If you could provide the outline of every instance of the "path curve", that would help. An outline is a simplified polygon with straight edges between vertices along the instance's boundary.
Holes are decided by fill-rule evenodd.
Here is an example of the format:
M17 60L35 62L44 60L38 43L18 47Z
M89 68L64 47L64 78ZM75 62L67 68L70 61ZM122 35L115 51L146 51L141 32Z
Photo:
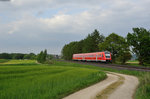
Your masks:
M133 99L134 95L134 94L139 83L138 78L134 76L131 76L122 74L114 73L121 76L125 78L124 83L116 89L113 93L109 95L108 99Z
M96 98L97 95L101 95L99 94L106 89L107 89L112 85L120 80L120 77L124 77L124 82L110 93L108 94L106 99L132 99L133 95L134 94L139 82L138 83L138 79L136 77L122 74L116 73L109 73L111 72L107 73L107 78L104 80L96 84L81 90L70 95L62 99L103 99L101 98Z

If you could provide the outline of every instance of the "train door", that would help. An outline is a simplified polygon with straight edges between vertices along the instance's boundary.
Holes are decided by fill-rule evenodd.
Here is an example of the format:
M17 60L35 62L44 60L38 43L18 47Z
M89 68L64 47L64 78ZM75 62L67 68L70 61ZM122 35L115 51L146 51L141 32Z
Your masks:
M96 54L96 62L97 60L98 54Z
M98 61L102 60L102 56L101 53L98 53L97 57L97 61Z

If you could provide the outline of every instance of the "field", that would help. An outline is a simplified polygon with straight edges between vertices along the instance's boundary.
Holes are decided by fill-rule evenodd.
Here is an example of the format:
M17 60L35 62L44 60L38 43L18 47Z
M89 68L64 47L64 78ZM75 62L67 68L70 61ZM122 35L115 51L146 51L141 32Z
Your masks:
M7 62L9 60L4 59L0 59L0 64L3 63Z
M73 92L90 85L95 83L106 78L106 74L98 69L92 68L88 66L85 68L87 66L82 66L75 64L56 62L55 63L50 65L46 65L36 64L36 61L28 60L12 60L3 62L0 65L0 99L59 99Z
M53 64L47 65L36 64L36 61L32 60L15 60L5 61L5 63L3 59L3 61L0 65L0 99L30 99L59 99L67 95L87 86L95 83L101 80L105 79L106 76L104 72L100 72L103 71L108 71L115 72L132 75L136 76L139 78L140 84L137 90L135 95L135 99L150 99L150 72L141 72L137 71L121 70L119 71L114 69L106 68L95 67L93 66L66 62L60 61L54 61Z
M137 60L130 60L126 62L125 65L136 66L142 66L144 65L139 65L139 61ZM146 64L143 66L147 67L150 67L150 64ZM116 62L116 64L121 64L121 62Z
M33 64L31 65L36 64L36 61L34 60L8 60L10 61L6 60L8 61L1 63L4 64L8 64L12 65L13 64L18 65L16 64L23 65L23 64L26 65Z
M130 65L133 66L131 65L136 66L142 66L140 65L139 65L139 61L137 60L130 60L125 63L128 65Z

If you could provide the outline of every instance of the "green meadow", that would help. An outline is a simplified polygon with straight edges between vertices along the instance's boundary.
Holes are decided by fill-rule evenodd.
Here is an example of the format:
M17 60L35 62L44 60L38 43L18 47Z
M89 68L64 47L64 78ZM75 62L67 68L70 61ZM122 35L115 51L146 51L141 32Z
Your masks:
M150 72L131 71L127 70L118 70L107 68L97 67L89 65L86 65L74 63L59 61L53 61L53 64L37 64L35 60L0 60L0 99L60 99L74 92L93 84L102 80L106 78L106 74L102 71L108 71L121 73L131 75L137 76L139 79L140 83L136 91L134 98L137 99L150 99Z
M3 63L8 62L8 60L4 59L0 59L0 64Z
M65 96L76 91L95 83L100 81L106 78L106 74L98 69L94 68L93 69L89 67L85 68L84 64L83 66L75 64L66 63L60 62L53 62L55 63L49 65L43 64L36 64L36 61L32 60L10 60L4 61L0 63L0 99L60 99Z

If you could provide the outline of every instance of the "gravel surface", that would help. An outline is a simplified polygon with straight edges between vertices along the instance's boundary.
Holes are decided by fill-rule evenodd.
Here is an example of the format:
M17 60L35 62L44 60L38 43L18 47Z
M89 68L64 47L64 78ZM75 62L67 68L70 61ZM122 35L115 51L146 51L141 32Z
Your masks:
M81 90L70 95L62 99L95 99L97 95L103 91L107 88L108 91L109 86L113 85L113 83L118 82L120 77L123 77L124 79L123 83L114 89L113 90L111 93L108 93L107 98L104 99L133 99L133 96L137 87L139 82L137 77L132 76L116 73L107 73L108 78L96 84ZM106 92L105 95L107 94ZM111 88L110 90L112 90Z
M116 89L113 93L109 95L108 99L133 99L133 96L139 83L138 78L136 77L127 75L115 73L116 74L125 78L124 83Z

